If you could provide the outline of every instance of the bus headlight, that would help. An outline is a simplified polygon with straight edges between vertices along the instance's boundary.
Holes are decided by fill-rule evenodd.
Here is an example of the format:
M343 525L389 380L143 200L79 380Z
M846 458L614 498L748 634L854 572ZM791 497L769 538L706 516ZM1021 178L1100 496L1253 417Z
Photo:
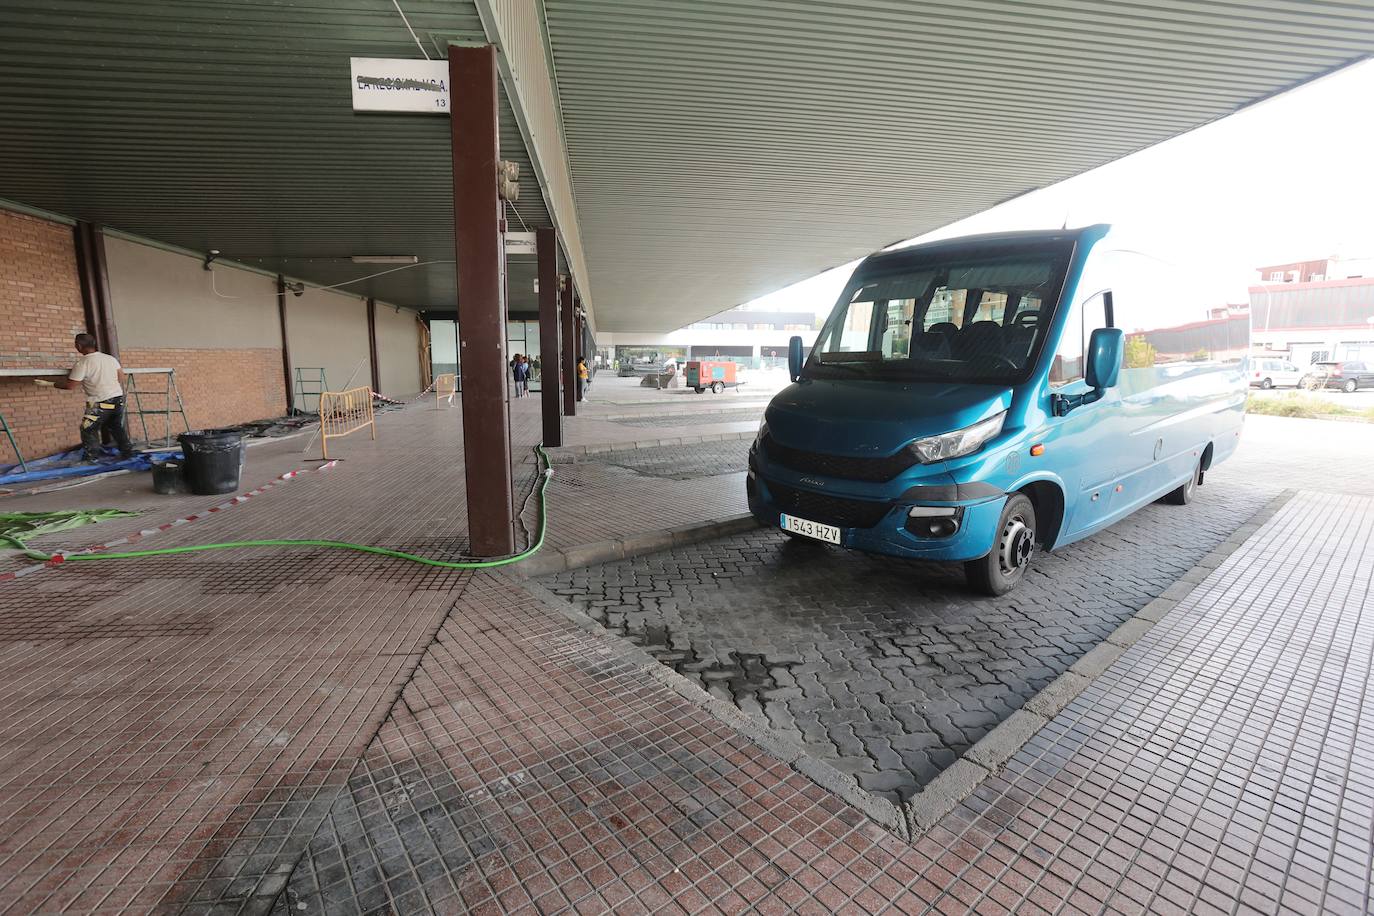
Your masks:
M909 447L921 463L928 464L972 454L1001 432L1006 415L1004 411L994 416L959 430L914 441Z

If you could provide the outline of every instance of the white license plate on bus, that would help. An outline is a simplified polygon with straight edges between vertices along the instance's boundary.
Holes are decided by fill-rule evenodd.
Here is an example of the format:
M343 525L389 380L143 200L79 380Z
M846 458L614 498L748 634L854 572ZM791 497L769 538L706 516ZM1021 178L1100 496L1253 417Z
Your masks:
M784 530L828 543L841 544L840 528L792 516L780 514L780 527Z

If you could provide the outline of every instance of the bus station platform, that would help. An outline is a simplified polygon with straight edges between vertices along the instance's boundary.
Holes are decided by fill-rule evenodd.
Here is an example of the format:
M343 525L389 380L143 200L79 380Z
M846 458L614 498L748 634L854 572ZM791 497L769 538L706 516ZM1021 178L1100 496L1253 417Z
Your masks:
M1063 670L901 804L869 802L861 786L613 632L558 594L556 578L531 578L519 569L453 570L322 548L238 550L41 568L6 558L0 603L0 913L920 912L1131 913L1369 912L1374 823L1370 683L1374 652L1374 496L1304 424L1322 422L1250 418L1256 448L1212 472L1200 496L1255 493L1175 577L1130 583L1116 630L1049 663ZM423 403L378 415L378 441L348 441L328 470L301 458L301 438L252 449L245 484L273 483L212 513L207 498L144 496L130 476L76 488L4 499L10 508L133 507L143 514L37 540L40 550L128 542L151 548L255 538L330 538L454 559L465 551L458 412ZM730 449L753 429L745 394L737 411L706 417L701 401L615 403L614 386L598 384L554 461L547 542L569 567L608 541L708 555L716 579L751 574L717 525L743 511L743 478ZM536 485L538 412L531 399L511 404L518 499ZM953 581L920 599L938 613L970 615ZM1326 423L1330 436L1363 439L1374 427ZM1129 518L1111 530L1125 542L1147 531ZM537 534L537 495L525 503L524 528Z

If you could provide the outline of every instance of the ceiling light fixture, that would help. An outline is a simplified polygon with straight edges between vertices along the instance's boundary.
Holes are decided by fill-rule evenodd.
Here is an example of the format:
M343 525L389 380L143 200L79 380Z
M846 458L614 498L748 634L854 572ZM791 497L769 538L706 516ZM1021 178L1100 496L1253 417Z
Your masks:
M373 256L351 256L349 261L359 264L414 264L419 262L418 256L384 255L375 255Z

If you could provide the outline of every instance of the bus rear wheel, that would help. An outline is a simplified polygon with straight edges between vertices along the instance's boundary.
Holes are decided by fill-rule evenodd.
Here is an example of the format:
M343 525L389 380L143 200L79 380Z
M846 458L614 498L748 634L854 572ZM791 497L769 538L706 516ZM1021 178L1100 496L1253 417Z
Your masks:
M1202 475L1202 467L1200 462L1187 481L1183 484L1163 497L1163 502L1174 505L1189 505L1193 500Z
M990 553L982 558L964 563L967 581L973 590L992 596L1000 596L1009 592L1021 582L1034 554L1036 517L1033 504L1024 494L1018 493L1009 497L999 518L997 538Z

